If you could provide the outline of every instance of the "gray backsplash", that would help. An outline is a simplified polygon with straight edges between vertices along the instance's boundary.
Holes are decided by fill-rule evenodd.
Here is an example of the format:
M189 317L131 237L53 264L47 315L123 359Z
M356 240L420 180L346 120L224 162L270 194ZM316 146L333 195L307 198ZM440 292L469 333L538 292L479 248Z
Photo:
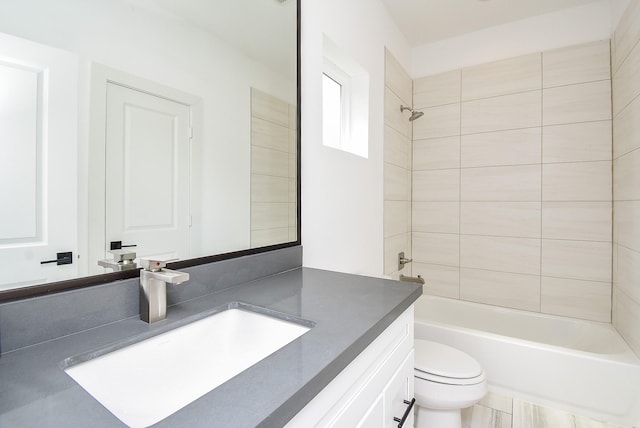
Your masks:
M138 277L91 287L0 304L0 353L4 353L74 333L139 315ZM167 304L170 306L258 279L300 267L302 263L302 246L297 246L183 269L190 274L190 281L181 285L167 287Z

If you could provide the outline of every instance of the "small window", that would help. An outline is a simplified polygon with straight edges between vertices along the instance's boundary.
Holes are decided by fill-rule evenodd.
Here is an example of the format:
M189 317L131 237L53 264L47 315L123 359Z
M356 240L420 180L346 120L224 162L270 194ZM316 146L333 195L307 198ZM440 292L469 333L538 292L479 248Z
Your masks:
M336 81L329 76L323 73L323 144L330 147L339 148L341 141L341 125L342 121L341 116L341 108L342 86Z
M323 73L323 144L326 146L340 149L349 137L348 127L349 121L348 96L349 98L348 86L348 82L344 77L332 70L328 72Z
M323 126L322 142L325 146L341 150L364 157L368 157L368 97L369 79L368 74L352 60L348 58L329 40L325 36L323 50L325 55L322 80Z

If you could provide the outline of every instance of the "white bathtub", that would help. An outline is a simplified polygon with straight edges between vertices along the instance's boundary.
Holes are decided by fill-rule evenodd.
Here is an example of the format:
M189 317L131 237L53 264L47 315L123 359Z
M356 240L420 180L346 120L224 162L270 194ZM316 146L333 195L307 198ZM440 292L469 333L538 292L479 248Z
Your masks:
M610 324L593 322L516 310L425 295L418 299L415 306L415 337L447 344L467 352L481 363L487 374L490 387L494 391L574 413L606 421L640 428L640 361L617 332Z

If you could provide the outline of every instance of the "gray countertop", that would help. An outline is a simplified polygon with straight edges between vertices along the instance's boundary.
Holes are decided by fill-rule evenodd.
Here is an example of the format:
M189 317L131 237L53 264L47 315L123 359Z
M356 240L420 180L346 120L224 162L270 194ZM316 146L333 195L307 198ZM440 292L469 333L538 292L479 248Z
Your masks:
M169 307L167 320L151 326L134 317L3 354L0 360L0 427L119 427L124 425L63 372L63 362L66 358L92 351L123 341L155 335L180 325L195 316L235 301L244 302L293 315L317 323L310 331L281 349L155 425L159 427L282 427L422 294L421 285L305 268L300 268L237 286Z

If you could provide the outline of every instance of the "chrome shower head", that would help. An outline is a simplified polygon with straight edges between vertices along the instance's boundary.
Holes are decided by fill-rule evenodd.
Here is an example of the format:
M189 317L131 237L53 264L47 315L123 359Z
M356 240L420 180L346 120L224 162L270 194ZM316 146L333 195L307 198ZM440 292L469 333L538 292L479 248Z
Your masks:
M410 116L409 121L413 121L423 116L424 114L424 112L420 111L412 111L412 115Z
M413 121L423 116L424 114L425 113L421 111L417 111L409 107L403 106L401 104L401 112L405 111L403 110L408 110L411 112L411 116L409 117L409 121Z

